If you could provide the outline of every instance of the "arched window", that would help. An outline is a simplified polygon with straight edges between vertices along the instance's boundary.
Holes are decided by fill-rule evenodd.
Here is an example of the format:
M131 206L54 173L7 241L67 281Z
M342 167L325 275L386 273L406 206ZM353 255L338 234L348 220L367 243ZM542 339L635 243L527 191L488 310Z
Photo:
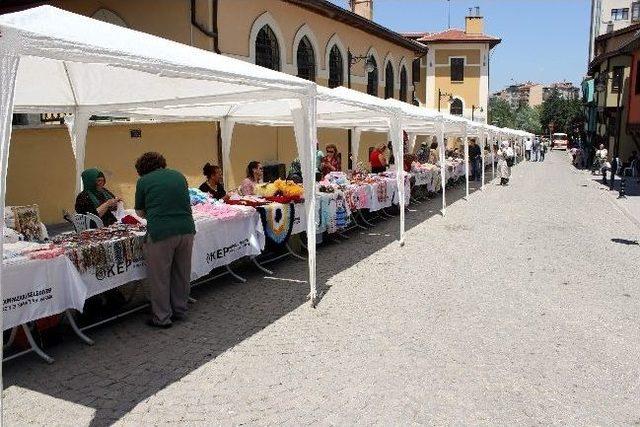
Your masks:
M266 25L261 28L256 37L255 46L256 57L255 62L256 64L273 70L280 71L280 48L275 34L269 25Z
M385 98L393 98L394 92L394 78L393 67L391 62L387 62L387 65L385 69Z
M399 99L402 101L407 102L407 72L406 67L402 66L400 74L400 78Z
M311 81L315 81L316 75L315 54L310 41L307 36L303 36L299 43L297 51L297 57L298 77L306 79Z
M373 69L370 73L369 71L367 77L368 78L367 87L367 93L374 96L378 96L378 70L377 63L374 57L370 55L369 59Z
M343 85L343 59L342 54L339 49L337 45L334 45L330 51L329 60L329 78L328 85L331 89Z
M450 113L451 115L455 115L462 116L463 112L463 104L461 100L457 98L455 98L452 102L450 108Z

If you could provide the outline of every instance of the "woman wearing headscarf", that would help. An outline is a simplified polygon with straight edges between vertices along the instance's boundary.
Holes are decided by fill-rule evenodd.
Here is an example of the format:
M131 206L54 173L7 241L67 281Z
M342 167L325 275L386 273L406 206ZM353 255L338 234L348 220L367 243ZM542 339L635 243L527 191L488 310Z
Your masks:
M75 212L82 214L90 213L98 216L102 221L105 227L118 222L113 213L117 208L117 203L122 200L114 196L109 190L105 188L106 180L104 173L95 167L82 172L81 176L84 189L77 196L75 204Z
M500 148L497 153L498 165L497 163L498 174L500 181L500 185L507 185L511 174L511 166L513 165L514 155L514 151L509 145L508 141L503 141Z

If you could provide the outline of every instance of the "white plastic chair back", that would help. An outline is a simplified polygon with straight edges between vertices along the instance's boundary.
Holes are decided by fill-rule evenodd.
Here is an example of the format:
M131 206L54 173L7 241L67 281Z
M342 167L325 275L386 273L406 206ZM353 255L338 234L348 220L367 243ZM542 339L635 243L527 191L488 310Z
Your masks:
M96 228L103 228L104 224L102 220L96 215L91 213L87 213L86 215L87 219L87 224L88 228L91 228L91 222L95 223Z
M103 221L97 216L90 213L84 214L80 214L76 213L71 215L71 219L73 223L76 233L80 233L88 229L92 228L92 221L98 229L104 227Z

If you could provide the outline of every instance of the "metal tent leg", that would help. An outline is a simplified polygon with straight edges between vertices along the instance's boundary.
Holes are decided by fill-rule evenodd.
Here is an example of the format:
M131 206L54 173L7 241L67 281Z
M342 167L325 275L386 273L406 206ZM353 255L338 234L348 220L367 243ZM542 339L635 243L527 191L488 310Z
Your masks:
M82 341L88 345L94 345L94 341L85 335L76 324L74 317L70 310L66 310L65 313L66 317L69 322L71 327L74 332Z

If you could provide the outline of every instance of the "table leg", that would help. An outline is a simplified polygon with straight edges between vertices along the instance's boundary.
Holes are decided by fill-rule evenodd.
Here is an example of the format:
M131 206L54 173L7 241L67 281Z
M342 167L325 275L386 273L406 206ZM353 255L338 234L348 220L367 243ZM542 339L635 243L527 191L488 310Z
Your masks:
M54 359L45 353L37 344L27 324L23 324L22 326L26 337L31 347L31 350L35 352L39 356L48 363L50 364L54 363Z
M248 280L244 278L239 275L233 271L229 265L225 265L225 268L231 276L242 283L246 283L247 281Z
M273 271L269 270L263 266L258 262L256 257L254 256L255 257L251 257L252 262L256 265L256 267L265 273L271 275L275 274L274 273Z
M75 321L74 317L70 310L66 310L65 313L66 317L70 324L72 329L77 336L84 342L88 345L94 345L94 341L92 340L83 333L77 325Z

